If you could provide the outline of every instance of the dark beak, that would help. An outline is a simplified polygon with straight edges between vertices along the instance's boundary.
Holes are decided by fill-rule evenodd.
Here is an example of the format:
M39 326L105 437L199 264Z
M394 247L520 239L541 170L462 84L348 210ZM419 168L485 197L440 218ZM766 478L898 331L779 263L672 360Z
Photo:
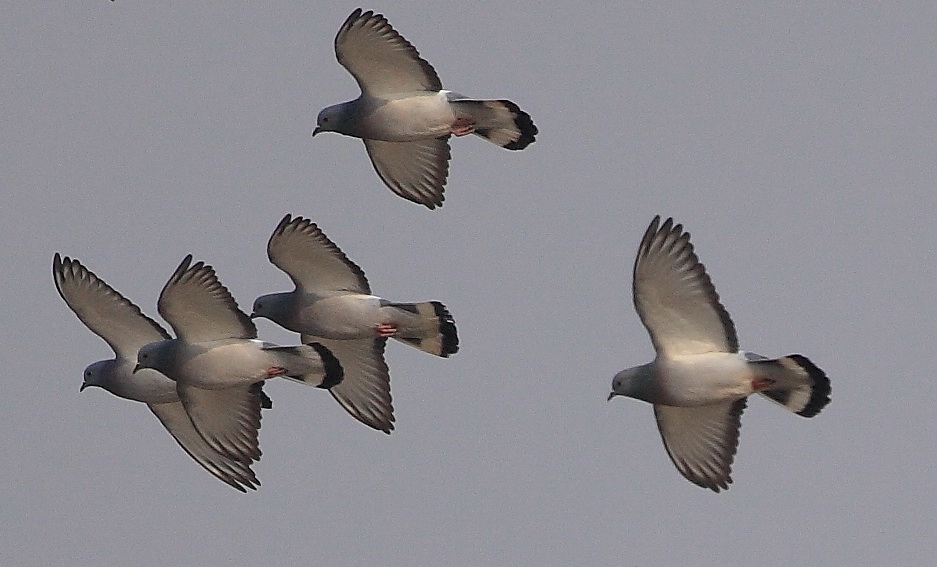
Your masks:
M321 128L319 128L318 126L313 130L312 135L314 137L318 134L322 132Z
M137 363L134 368L132 372L133 373L135 374L136 373L143 368L141 365L142 364Z
M617 393L613 392L611 392L606 400L609 401L614 397L618 395Z
M253 320L259 316L252 312L249 316L249 318Z
M81 392L85 389L90 386L88 383L85 382L84 381L80 387L79 392Z

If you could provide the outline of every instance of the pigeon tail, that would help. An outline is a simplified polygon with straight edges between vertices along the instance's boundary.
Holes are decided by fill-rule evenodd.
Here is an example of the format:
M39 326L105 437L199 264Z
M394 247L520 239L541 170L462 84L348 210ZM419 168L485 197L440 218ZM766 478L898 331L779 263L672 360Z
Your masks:
M389 305L419 316L421 320L415 327L426 330L415 336L404 331L393 337L403 342L431 354L445 358L459 351L459 341L456 327L453 317L445 306L437 301L418 303L394 303Z
M831 386L830 381L824 372L803 355L793 354L774 360L754 361L749 363L756 367L759 378L765 378L773 383L760 393L797 414L808 418L817 415L830 402Z
M474 124L473 133L480 136L493 143L510 150L522 150L535 141L535 137L539 131L532 121L530 115L523 111L513 102L506 100L456 100L451 103L457 119L466 119Z
M282 362L286 372L284 376L290 379L321 388L326 389L333 387L342 381L344 374L343 368L338 360L328 348L315 342L309 344L294 346L277 346L264 349L284 355Z

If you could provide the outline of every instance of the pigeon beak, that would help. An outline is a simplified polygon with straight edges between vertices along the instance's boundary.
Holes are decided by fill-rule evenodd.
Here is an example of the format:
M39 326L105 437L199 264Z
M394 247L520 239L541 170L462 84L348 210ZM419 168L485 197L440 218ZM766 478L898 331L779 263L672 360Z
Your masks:
M80 387L79 392L81 392L85 389L91 385L89 384L85 382L84 381Z
M142 364L137 363L134 368L132 372L134 374L136 373L143 368L141 365Z
M615 392L614 391L610 393L607 399L607 401L611 401L615 396L620 395Z
M314 137L318 134L322 132L322 129L318 126L313 130L312 135Z
M252 312L249 316L249 318L253 320L259 316Z

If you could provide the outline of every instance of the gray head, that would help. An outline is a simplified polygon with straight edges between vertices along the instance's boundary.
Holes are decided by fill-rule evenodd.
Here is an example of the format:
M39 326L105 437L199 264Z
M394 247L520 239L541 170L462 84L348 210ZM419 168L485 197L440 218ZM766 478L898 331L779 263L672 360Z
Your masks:
M112 372L111 371L112 367L117 364L117 360L103 360L90 364L84 371L82 384L79 391L83 391L85 388L93 386L102 388L106 390L110 390Z
M655 372L652 364L647 364L620 371L614 377L612 383L612 390L607 400L610 400L616 396L625 396L653 403L652 396L653 394L652 389Z
M261 317L266 318L284 327L289 319L289 315L293 307L293 293L286 292L269 294L258 297L253 303L251 317L252 319Z
M327 107L320 111L317 117L317 125L312 134L314 136L321 132L330 132L347 133L345 126L347 119L347 114L345 110L348 103L343 103Z
M137 364L133 371L134 375L142 369L147 368L156 370L164 374L168 377L172 374L167 371L171 369L173 356L173 347L177 344L175 340L169 339L155 342L144 345L138 352L137 357Z

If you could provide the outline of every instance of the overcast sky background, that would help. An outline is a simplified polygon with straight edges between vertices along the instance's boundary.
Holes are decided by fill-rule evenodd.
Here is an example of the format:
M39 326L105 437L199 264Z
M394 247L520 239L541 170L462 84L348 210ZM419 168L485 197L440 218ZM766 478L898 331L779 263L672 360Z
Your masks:
M334 59L333 36L356 4L308 2L6 2L0 8L0 286L3 380L0 559L2 565L518 565L922 565L937 553L937 420L934 379L937 176L937 7L922 2L892 10L884 3L739 9L732 3L603 6L583 1L559 9L521 1L496 9L463 2L390 2L374 6L434 65L445 87L473 96L511 99L531 115L541 132L534 145L511 153L475 137L455 139L445 206L433 212L394 196L375 175L361 141L332 134L310 137L320 108L358 96L356 83ZM259 491L244 496L210 476L184 453L143 405L79 387L86 364L112 356L106 344L84 327L56 294L50 270L54 252L76 257L155 318L157 293L186 253L211 263L245 310L258 294L291 289L288 278L266 261L265 241L285 212L310 217L366 272L376 293L395 300L442 300L456 318L463 350L446 361L394 342L388 349L398 430L388 437L354 421L324 392L284 381L268 384L275 408L263 416ZM746 348L770 356L802 352L832 378L833 402L814 420L786 413L764 399L753 399L745 414L731 490L718 495L685 482L665 455L649 405L621 398L605 402L615 371L651 360L654 350L631 304L631 266L642 233L655 213L685 223ZM265 321L258 324L263 338L290 345L296 337Z

